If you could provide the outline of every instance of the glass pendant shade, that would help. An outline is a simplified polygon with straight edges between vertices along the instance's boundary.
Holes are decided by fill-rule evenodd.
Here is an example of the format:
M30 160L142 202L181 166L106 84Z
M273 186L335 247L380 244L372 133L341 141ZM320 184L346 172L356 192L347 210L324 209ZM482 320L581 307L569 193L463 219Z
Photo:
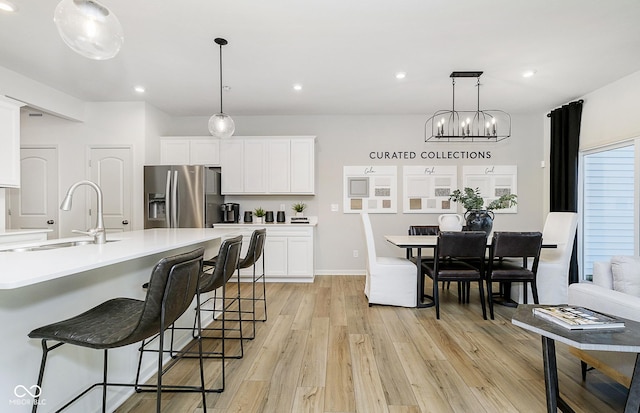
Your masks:
M119 51L124 40L122 28L116 16L108 8L93 0L62 0L57 6L54 13L54 21L63 40L71 49L85 57L96 60L104 60L113 58Z
M210 117L208 124L208 128L212 136L223 139L230 138L235 131L235 125L233 119L229 116L223 113L216 113Z

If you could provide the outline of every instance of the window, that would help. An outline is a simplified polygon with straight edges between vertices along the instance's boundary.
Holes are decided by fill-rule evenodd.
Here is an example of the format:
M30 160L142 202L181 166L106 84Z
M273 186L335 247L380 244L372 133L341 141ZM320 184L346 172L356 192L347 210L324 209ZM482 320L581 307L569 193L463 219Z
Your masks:
M582 159L582 216L581 263L580 268L583 279L591 280L593 264L596 261L608 261L613 255L634 255L635 249L635 178L635 148L633 143L624 146L601 148L597 150L584 153Z

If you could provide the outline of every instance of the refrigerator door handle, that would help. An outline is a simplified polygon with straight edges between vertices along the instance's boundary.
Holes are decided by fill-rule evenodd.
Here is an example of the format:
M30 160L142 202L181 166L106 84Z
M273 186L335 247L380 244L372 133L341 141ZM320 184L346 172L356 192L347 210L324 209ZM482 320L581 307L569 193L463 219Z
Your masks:
M178 197L177 199L178 183L178 172L177 169L174 173L172 189L171 200L172 227L177 229L178 225L178 208L177 203Z
M171 170L168 170L167 173L165 193L165 208L166 226L168 228L172 228L171 215L172 210L171 205L171 198L170 194L171 188Z

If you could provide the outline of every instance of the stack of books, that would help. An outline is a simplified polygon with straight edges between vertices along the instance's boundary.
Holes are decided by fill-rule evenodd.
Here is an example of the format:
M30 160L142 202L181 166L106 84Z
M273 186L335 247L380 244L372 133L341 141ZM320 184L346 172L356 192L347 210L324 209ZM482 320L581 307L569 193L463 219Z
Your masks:
M624 328L624 322L616 318L581 307L571 306L542 306L533 309L533 315L555 323L565 328L572 330L609 329Z

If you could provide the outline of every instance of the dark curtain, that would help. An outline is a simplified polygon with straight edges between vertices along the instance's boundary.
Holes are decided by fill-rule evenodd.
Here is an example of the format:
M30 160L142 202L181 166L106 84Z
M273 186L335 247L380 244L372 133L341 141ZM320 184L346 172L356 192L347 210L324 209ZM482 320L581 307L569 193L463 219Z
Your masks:
M581 116L583 100L579 100L568 104L554 110L550 114L551 122L550 145L550 212L577 212L578 202L578 156ZM568 280L569 284L579 282L577 255L577 242L575 242Z

